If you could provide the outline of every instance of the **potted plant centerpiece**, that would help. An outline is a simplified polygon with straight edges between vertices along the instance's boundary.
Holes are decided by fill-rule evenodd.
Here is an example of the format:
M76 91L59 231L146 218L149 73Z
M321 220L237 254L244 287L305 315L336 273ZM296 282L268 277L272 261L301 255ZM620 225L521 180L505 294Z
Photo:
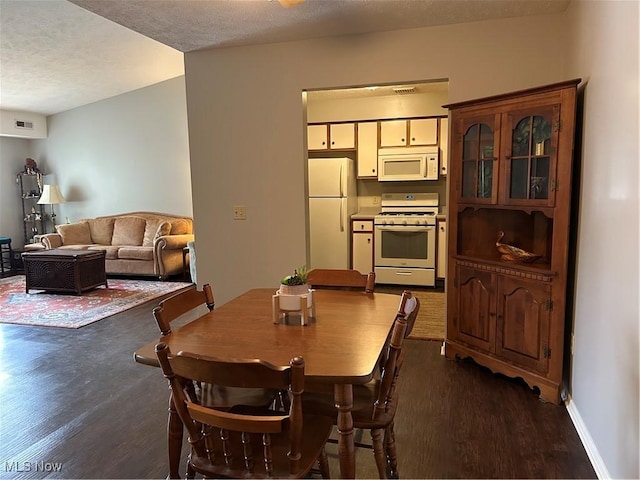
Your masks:
M305 296L307 308L312 307L313 297L312 292L307 281L307 270L306 266L302 266L294 270L293 274L287 275L281 280L281 284L276 294L279 298L279 306L281 310L288 311L300 311L302 305L305 305L301 301Z
M294 270L294 273L286 276L282 279L279 291L280 295L298 295L307 294L309 290L309 286L307 283L307 269L304 265Z

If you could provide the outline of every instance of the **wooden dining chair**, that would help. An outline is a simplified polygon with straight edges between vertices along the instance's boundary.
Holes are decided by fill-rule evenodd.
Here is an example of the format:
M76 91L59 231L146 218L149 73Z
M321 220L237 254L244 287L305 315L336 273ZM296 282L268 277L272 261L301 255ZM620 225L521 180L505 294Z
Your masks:
M318 288L329 287L351 289L361 289L368 293L373 293L375 286L375 273L371 272L365 275L356 270L340 269L311 269L307 275L307 283L313 288Z
M404 291L401 297L400 305L394 322L388 347L382 360L380 377L364 385L353 385L353 406L352 410L353 426L356 429L370 430L371 434L374 457L380 478L398 478L397 460L395 444L394 427L394 420L398 402L398 390L396 386L397 380L403 360L402 347L403 341L406 337L407 319L416 309L419 303L412 303L414 308L407 313L407 302L413 297L410 291ZM328 392L322 393L306 392L303 396L303 407L306 412L329 416L337 425L337 416L333 394ZM358 442L357 447L368 446Z
M185 290L169 297L159 303L153 310L153 314L162 335L167 335L171 333L171 323L175 320L188 312L192 311L201 306L206 306L210 312L215 308L215 302L213 292L210 284L204 284L202 290L197 290L196 287Z
M275 406L277 402L282 404L286 401L281 392L269 389L229 388L223 386L197 383L194 387L202 404L219 408L228 408L235 405L267 406L271 405ZM158 306L153 309L153 315L162 334L167 335L171 334L171 322L191 311L203 306L207 307L210 312L215 306L213 291L210 284L204 284L201 292L195 288L180 292L160 302Z
M229 361L195 355L185 352L173 355L166 344L158 343L155 349L161 368L171 387L177 411L189 435L191 450L188 460L188 474L200 473L206 478L300 478L305 477L317 463L324 479L329 477L328 463L324 447L333 427L333 421L326 416L308 415L303 410L302 401L305 379L305 363L301 357L293 357L288 366L276 366L258 359ZM287 390L291 399L289 410L285 412L266 411L242 407L233 408L228 411L221 411L200 405L186 386L195 381L233 387L269 388Z
M277 408L285 405L288 400L281 390L261 388L234 388L210 383L194 382L187 386L200 404L208 407L225 410L237 405L244 405L262 408ZM204 306L210 311L214 310L215 302L212 287L208 283L203 285L203 290L198 290L194 287L171 296L162 301L153 310L153 314L162 335L166 336L172 334L171 323L186 314ZM183 430L182 426L176 419L175 403L172 394L169 400L169 417L167 429L169 451L175 450L180 451L182 442Z

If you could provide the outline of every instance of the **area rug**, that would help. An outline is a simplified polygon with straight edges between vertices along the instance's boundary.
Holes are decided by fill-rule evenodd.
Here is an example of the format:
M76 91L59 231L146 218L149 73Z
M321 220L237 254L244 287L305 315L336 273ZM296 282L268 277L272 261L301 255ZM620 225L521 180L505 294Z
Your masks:
M76 329L121 312L125 311L148 301L185 288L192 284L181 282L165 282L144 280L108 279L108 289L102 286L79 295L52 293L48 293L41 290L30 290L29 294L25 293L25 277L20 275L0 279L0 323L69 328Z
M424 340L435 340L442 341L445 337L446 313L446 295L441 292L434 292L414 291L413 293L420 301L420 309L412 333L408 338Z

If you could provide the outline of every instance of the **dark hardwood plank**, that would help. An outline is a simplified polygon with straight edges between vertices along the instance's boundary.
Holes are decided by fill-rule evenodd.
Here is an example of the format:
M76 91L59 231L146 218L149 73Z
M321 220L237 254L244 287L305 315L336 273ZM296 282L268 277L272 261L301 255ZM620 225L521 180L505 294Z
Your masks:
M0 463L0 478L163 478L167 472L165 426L168 396L167 384L159 369L136 364L132 356L134 350L156 338L158 333L151 311L160 299L76 330L0 324ZM565 408L541 402L536 394L523 384L492 373L470 361L454 362L440 356L440 342L406 340L407 357L399 381L401 393L395 428L400 476L407 478L597 478ZM375 478L377 474L372 451L358 448L357 473L358 478ZM28 473L23 462L61 463L61 471L36 471L33 463ZM332 475L337 478L339 469L335 445L328 445ZM145 415L134 415L132 405L144 405ZM369 441L369 433L363 433L363 441Z

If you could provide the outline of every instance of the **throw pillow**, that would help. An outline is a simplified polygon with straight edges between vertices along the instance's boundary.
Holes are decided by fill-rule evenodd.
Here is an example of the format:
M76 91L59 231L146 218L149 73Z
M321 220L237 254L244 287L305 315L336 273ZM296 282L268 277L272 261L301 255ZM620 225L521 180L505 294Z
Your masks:
M79 223L57 225L56 229L62 238L63 245L88 245L92 243L90 228L88 222L77 222Z
M129 216L115 218L113 235L111 244L114 245L141 246L143 241L146 224L146 220L142 217Z
M171 224L169 222L161 220L147 220L142 246L153 246L156 239L160 236L169 234L171 228Z
M89 219L88 222L93 243L103 245L110 245L111 243L114 227L115 218L97 218L95 219Z

